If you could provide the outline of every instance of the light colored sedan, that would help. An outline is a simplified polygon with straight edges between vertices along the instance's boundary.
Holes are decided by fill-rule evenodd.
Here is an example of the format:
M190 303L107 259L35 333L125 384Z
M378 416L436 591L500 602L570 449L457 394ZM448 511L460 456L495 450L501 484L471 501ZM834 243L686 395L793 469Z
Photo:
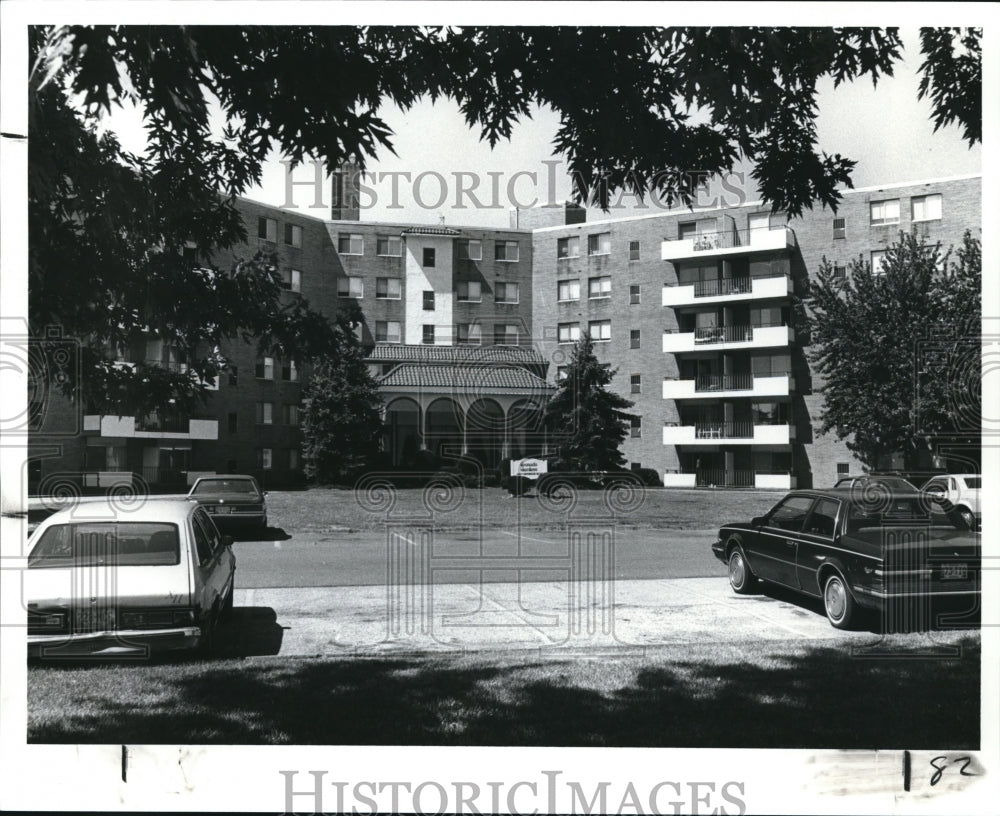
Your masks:
M210 648L217 623L232 610L235 568L231 537L221 535L204 509L187 500L147 499L140 507L123 509L104 503L83 503L56 513L44 521L31 536L23 587L28 611L28 655L45 657L80 656L147 656L151 650Z

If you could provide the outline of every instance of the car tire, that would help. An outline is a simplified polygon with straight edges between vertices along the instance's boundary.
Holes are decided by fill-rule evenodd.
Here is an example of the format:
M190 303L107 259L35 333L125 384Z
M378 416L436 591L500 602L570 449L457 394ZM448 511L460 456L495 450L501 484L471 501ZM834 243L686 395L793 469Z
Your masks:
M976 531L978 525L975 516L970 509L964 507L960 507L956 509L964 524L965 523L970 531Z
M849 629L857 611L857 605L845 581L838 572L829 575L824 583L823 598L824 612L833 627L844 630Z
M737 544L730 553L728 560L728 571L730 584L734 592L738 594L748 594L757 589L758 580L751 570L741 547Z

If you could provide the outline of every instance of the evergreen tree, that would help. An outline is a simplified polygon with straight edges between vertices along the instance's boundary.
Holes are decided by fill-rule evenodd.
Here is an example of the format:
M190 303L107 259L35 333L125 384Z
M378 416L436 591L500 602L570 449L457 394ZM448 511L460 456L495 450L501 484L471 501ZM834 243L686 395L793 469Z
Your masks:
M584 333L571 352L570 362L558 390L546 406L545 423L549 433L556 440L558 455L567 470L582 471L620 469L626 461L619 448L629 432L632 415L623 410L632 407L632 402L606 388L611 382L615 372L602 365L594 354L593 343L589 333Z

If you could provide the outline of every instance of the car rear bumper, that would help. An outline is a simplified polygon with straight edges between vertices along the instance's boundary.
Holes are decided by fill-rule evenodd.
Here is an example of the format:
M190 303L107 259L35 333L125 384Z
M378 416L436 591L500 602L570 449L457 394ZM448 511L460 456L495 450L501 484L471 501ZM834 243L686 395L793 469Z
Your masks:
M977 597L981 595L981 589L963 584L952 589L940 588L932 588L917 590L891 591L878 590L862 586L851 586L856 599L861 605L881 610L887 603L902 602L924 602L929 603L948 600Z
M201 641L201 628L196 626L158 630L124 630L113 632L100 632L75 634L29 635L27 641L29 657L53 658L58 657L81 656L133 657L147 655L152 651L188 650L196 648Z

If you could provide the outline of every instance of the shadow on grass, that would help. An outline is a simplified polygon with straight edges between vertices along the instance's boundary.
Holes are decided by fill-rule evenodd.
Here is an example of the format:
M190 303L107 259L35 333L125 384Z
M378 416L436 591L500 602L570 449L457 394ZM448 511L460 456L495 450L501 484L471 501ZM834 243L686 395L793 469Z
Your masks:
M235 527L225 530L226 533L232 535L235 543L246 542L264 542L285 541L292 538L291 534L287 533L284 529L270 526L264 528L256 527Z
M567 746L634 746L889 749L974 749L979 747L980 650L977 636L962 636L960 656L944 659L916 659L920 643L894 641L883 659L857 659L846 645L765 650L764 659L749 659L736 648L713 659L700 659L694 647L675 660L652 653L643 658L593 661L547 660L477 661L465 658L279 660L181 664L165 674L152 667L127 668L122 679L81 673L71 688L87 687L86 699L66 702L64 711L53 711L51 700L65 698L66 675L29 675L29 741L97 743L340 744ZM148 705L115 688L116 681L154 698Z

